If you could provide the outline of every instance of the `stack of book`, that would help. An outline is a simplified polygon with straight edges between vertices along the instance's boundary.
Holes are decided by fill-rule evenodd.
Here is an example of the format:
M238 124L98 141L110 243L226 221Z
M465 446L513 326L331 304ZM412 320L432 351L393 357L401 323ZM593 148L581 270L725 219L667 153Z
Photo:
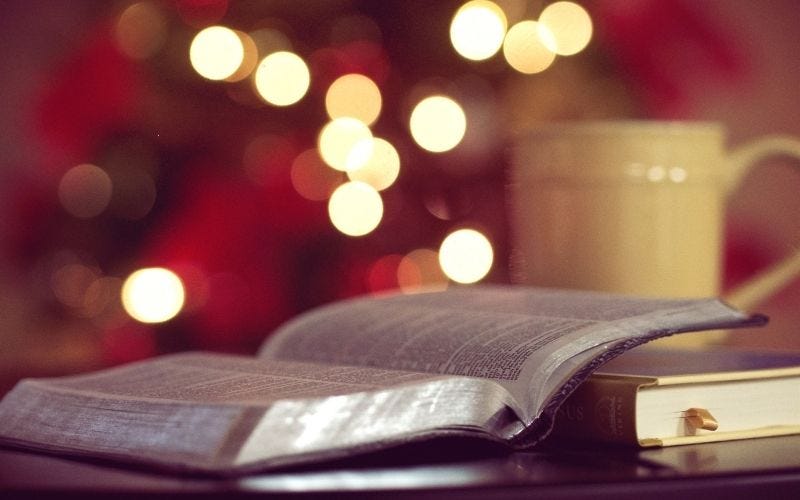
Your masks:
M666 300L524 287L487 286L462 288L442 292L353 299L315 309L290 321L269 337L256 357L203 353L174 354L79 376L23 380L0 402L0 443L51 453L97 457L172 470L230 475L319 462L447 436L504 443L511 449L529 449L551 434L578 436L648 445L669 445L692 441L794 433L800 431L800 371L795 359L779 367L762 359L726 356L713 366L709 357L688 362L694 372L720 372L686 376L671 356L633 348L657 338L690 331L763 325L764 316L744 314L715 299Z

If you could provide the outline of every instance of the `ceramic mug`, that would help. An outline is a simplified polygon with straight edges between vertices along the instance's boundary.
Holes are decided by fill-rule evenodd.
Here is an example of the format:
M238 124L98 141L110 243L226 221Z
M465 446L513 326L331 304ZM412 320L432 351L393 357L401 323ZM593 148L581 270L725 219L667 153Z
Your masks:
M787 137L765 137L730 151L726 150L724 126L714 123L641 121L551 122L530 130L518 139L513 155L509 197L512 238L511 274L514 281L537 285L598 290L652 296L686 297L715 296L720 294L725 203L750 167L768 155L785 154L800 157L800 141ZM747 308L800 272L800 252L742 292L749 302L736 304Z

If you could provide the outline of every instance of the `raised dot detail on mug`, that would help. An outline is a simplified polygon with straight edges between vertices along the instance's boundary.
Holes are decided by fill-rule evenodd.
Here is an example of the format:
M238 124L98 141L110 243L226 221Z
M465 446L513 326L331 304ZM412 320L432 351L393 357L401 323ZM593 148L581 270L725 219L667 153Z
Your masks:
M646 175L648 180L652 182L659 182L664 180L666 176L666 169L661 166L651 166L647 171Z
M668 175L671 181L676 183L680 183L685 182L688 176L688 172L684 168L680 167L673 167L669 169Z

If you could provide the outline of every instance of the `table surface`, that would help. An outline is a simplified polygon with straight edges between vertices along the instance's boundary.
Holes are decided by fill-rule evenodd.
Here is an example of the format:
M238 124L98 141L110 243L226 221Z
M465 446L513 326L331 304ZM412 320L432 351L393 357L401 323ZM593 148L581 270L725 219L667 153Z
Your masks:
M96 462L75 460L0 447L0 496L19 498L65 497L96 498L199 496L210 497L328 497L332 494L349 497L414 498L452 496L460 498L519 498L541 495L551 498L660 498L704 494L725 494L725 498L800 498L800 435L641 450L602 448L551 446L536 451L512 453L482 452L468 454L456 450L457 461L448 461L412 447L400 453L364 458L323 468L284 471L232 479L219 479L166 475ZM409 460L409 452L421 455ZM440 450L439 455L448 454L450 450Z

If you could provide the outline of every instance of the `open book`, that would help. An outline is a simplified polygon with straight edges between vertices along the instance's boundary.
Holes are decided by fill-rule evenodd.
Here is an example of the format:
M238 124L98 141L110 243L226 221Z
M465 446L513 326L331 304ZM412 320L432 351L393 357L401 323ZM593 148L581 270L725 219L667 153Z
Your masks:
M0 402L0 442L43 451L114 459L174 470L234 474L326 460L443 436L466 436L502 442L519 449L534 446L550 431L557 410L568 395L600 365L630 348L656 338L682 332L760 324L766 318L743 314L716 300L666 300L633 298L596 293L499 286L460 288L444 292L351 299L306 312L280 328L267 340L256 358L208 353L175 354L84 375L22 381Z

